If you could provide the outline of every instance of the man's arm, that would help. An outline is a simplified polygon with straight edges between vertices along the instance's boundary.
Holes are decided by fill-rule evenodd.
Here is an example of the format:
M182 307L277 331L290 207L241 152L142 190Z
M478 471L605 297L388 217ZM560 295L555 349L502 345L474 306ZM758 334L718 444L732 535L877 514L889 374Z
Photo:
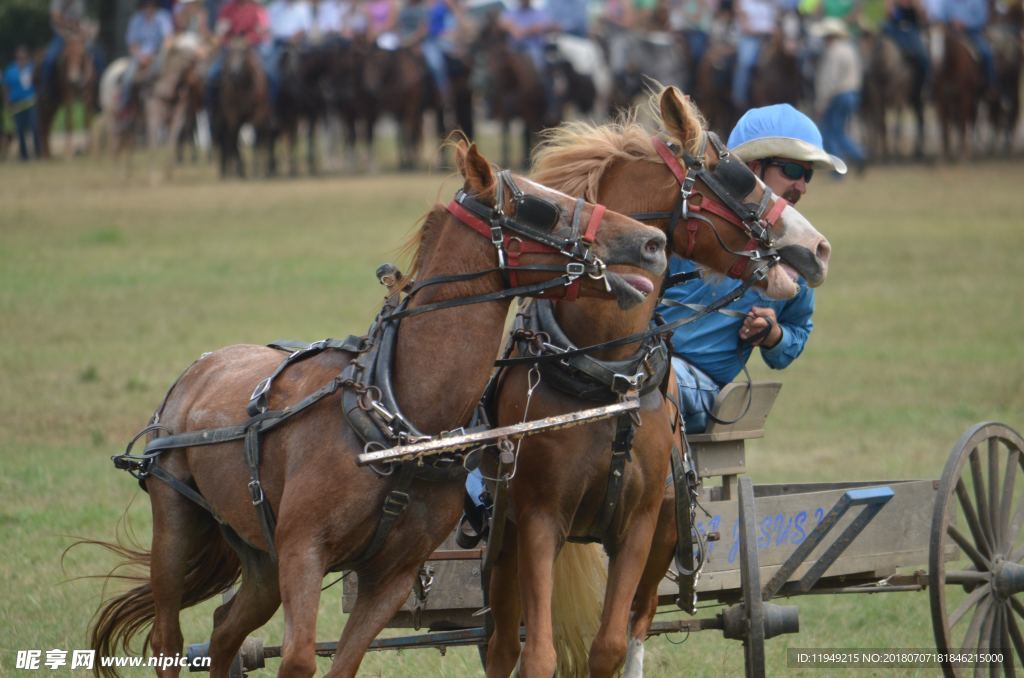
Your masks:
M785 305L777 319L777 324L780 334L776 344L765 340L761 346L761 355L767 365L773 369L784 369L802 353L813 327L814 295L813 291L802 285L796 297Z

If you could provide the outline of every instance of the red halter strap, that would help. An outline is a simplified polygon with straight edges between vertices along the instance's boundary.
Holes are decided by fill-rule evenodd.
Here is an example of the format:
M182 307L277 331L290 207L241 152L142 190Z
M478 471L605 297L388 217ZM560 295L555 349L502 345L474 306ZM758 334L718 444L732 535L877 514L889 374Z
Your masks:
M521 255L532 253L557 253L561 251L552 246L522 238L502 231L502 247L507 255L509 283L513 287L519 287L517 272ZM492 235L492 229L488 223L453 199L447 206L448 211L460 221L490 241ZM588 221L587 226L582 235L582 240L588 244L593 244L606 210L605 205L595 204ZM581 279L577 278L566 286L562 298L569 301L574 301L579 297ZM545 290L540 296L548 297Z
M748 228L736 214L714 196L700 193L701 201L697 203L687 203L686 208L688 213L708 212L748 232ZM656 134L651 139L654 148L665 164L675 177L680 186L684 186L687 178L687 170L665 142ZM701 222L693 219L686 219L687 237L687 247L683 257L691 258L696 247L696 240ZM772 228L789 203L783 198L777 195L775 202L762 219ZM741 278L749 262L749 258L740 256L727 272L730 277ZM756 238L751 237L745 246L745 250L754 250L760 244ZM682 200L689 200L685 195Z

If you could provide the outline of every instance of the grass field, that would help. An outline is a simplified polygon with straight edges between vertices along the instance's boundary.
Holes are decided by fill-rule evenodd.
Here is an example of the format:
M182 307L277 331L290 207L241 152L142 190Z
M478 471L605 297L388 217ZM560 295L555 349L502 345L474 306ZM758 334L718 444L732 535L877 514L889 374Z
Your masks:
M29 675L14 668L16 649L84 649L87 622L101 599L101 584L72 578L107 571L112 561L94 551L74 550L61 566L61 552L76 536L109 539L123 513L142 542L149 540L148 502L132 480L108 461L143 424L179 372L204 351L237 342L265 342L284 337L309 340L364 331L382 294L372 275L377 263L389 260L432 200L446 198L456 184L440 174L311 179L265 183L218 183L208 168L187 168L172 184L153 188L141 179L127 181L111 166L92 159L25 166L0 163L0 567L0 676ZM833 242L831 278L818 294L815 330L803 357L782 375L785 386L764 439L751 445L750 473L757 482L938 477L950 448L967 425L991 418L1024 428L1024 288L1020 276L1024 229L1020 209L1024 164L994 163L975 166L884 168L841 182L818 178L801 209ZM926 593L879 596L843 596L800 599L802 633L768 641L769 671L785 673L785 647L926 647L932 643ZM649 675L735 676L743 671L741 646L711 634L654 639L648 646ZM433 650L370 655L361 673L368 676L473 675L480 673L474 650L459 649L443 657ZM320 639L336 639L343 623L337 587L322 600ZM203 642L209 635L212 603L184 613L186 643ZM280 614L261 633L271 644L281 640ZM756 359L754 377L770 376Z

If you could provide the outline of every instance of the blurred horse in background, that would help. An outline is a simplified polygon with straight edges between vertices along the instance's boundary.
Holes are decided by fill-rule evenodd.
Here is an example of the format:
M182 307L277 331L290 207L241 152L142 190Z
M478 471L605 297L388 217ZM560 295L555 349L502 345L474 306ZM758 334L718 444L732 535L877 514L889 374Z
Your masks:
M394 118L397 128L397 137L399 169L406 171L415 170L419 164L423 137L423 114L428 107L436 107L436 96L426 64L418 52L406 47L390 50L372 44L365 53L363 69L364 88L362 94L371 98L365 108L369 153L373 153L374 134L373 129L379 115L388 113Z
M93 115L97 108L98 78L93 58L87 49L92 36L90 30L84 28L66 36L65 43L56 63L54 83L40 88L39 118L42 153L44 157L50 156L49 137L52 125L58 112L64 110L65 155L73 154L73 139L75 103L80 103L84 120L84 129L88 132L91 128ZM86 149L90 145L86 134Z
M1008 155L1012 153L1020 112L1020 83L1024 48L1022 48L1022 25L1024 25L1024 7L1019 3L1014 3L1007 15L991 26L988 35L993 51L996 80L996 87L987 99L990 123L992 127L991 149L993 153L1001 152Z
M245 169L239 146L239 135L244 124L250 124L255 132L254 157L254 173L258 173L258 157L262 146L266 156L265 169L266 176L273 176L276 172L273 150L274 133L272 112L267 78L255 49L243 39L234 39L226 46L224 65L219 79L217 109L214 115L215 136L220 150L220 172L223 179L232 170L241 178L245 178Z
M477 56L482 78L487 81L485 97L490 118L498 120L501 126L501 164L507 167L512 166L510 137L512 122L518 119L522 121L522 153L520 166L528 166L530 150L538 140L538 135L547 121L547 95L542 73L538 72L530 56L512 49L507 32L502 28L496 15L492 16L482 24L473 51Z
M312 175L317 173L315 134L317 121L323 119L326 112L326 99L321 84L327 77L330 64L330 53L325 49L305 49L290 44L282 51L279 69L281 81L279 94L275 106L278 128L287 140L288 171L292 177L298 174L297 150L300 126L304 124L306 133L306 158L308 174Z
M947 25L941 35L941 56L936 74L935 85L936 108L940 122L943 154L948 159L954 158L953 134L960 140L955 149L957 157L972 159L974 151L974 133L983 86L983 77L980 64L966 36Z
M163 163L165 175L169 177L175 162L182 162L184 145L192 144L195 157L194 138L197 127L197 116L202 107L203 87L202 65L204 53L195 34L187 33L175 38L163 54L160 68L151 86L144 94L147 134L150 147L159 150L167 149L166 158Z
M865 70L861 108L873 157L883 159L898 156L903 127L903 114L908 108L913 111L916 124L916 135L914 139L914 155L919 158L923 156L924 136L924 75L903 54L895 42L884 34L864 31L861 36L860 46Z

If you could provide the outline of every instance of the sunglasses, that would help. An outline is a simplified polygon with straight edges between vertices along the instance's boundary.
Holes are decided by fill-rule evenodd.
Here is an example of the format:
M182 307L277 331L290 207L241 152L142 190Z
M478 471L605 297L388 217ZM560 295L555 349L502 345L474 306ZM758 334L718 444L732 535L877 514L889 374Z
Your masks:
M814 167L806 167L799 163L794 161L770 160L766 163L771 166L779 167L783 175L790 180L796 181L802 178L806 183L810 183L814 174Z

